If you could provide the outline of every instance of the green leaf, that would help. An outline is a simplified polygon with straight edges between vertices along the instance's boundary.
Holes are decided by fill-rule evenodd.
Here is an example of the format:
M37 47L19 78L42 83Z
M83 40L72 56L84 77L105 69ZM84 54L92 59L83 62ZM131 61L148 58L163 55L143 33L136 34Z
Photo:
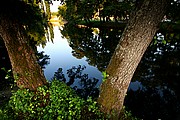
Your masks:
M155 46L158 42L156 39L154 42L154 44Z
M53 112L51 108L48 112L51 113Z
M166 40L162 40L162 43L165 45L166 44Z

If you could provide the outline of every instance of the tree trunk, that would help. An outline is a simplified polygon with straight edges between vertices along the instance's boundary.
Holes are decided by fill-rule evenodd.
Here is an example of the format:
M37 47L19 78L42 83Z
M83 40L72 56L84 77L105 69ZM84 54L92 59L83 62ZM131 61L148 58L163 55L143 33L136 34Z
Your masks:
M8 15L4 14L0 14L0 36L3 38L11 63L14 77L17 82L18 87L23 88L28 88L32 90L36 90L36 88L42 85L47 83L43 73L39 65L38 65L36 57L34 52L30 45L28 45L28 38L25 32L25 28L21 25L20 25L16 19L14 19Z
M106 71L109 76L105 82L101 84L101 90L100 95L98 99L98 103L101 105L101 110L106 113L113 114L114 114L113 120L114 119L118 119L118 118L120 114L120 110L122 109L125 96L129 85L135 71L144 53L151 42L158 28L158 26L162 19L165 13L168 4L170 4L170 0L144 0L143 4L141 5L140 9L137 9L136 12L132 13L132 15L129 22L126 27L118 45L114 53L108 66Z

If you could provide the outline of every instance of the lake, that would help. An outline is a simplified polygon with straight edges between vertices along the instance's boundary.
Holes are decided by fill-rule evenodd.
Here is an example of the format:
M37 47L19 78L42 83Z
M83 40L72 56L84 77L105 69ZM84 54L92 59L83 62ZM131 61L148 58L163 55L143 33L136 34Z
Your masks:
M53 26L54 33L54 37L53 42L49 41L44 48L40 46L36 49L40 52L44 50L44 54L49 55L50 59L48 59L49 64L45 65L44 71L45 77L50 81L59 68L62 68L62 72L60 69L61 77L64 75L65 81L68 84L78 92L83 97L91 96L98 97L98 90L103 78L102 73L105 70L114 51L122 33L122 30L115 29L111 28L80 28L76 26L72 26L67 24L63 27ZM163 35L156 40L155 39L146 52L141 61L138 67L130 84L125 101L124 105L126 106L126 109L131 111L133 115L134 115L145 120L157 120L155 119L169 120L177 118L180 118L180 73L180 43L178 37L171 38L167 43L162 43ZM0 47L1 63L1 67L6 67L7 69L11 67L8 61L8 57L7 52L2 42ZM1 69L1 87L7 85L7 81L4 78L5 74ZM5 99L5 97L0 96L1 99ZM82 67L85 66L86 68Z
M180 71L180 46L179 42L175 42L170 41L169 43L165 44L162 43L163 35L158 35L158 39L156 44L152 44L148 49L138 67L130 84L126 98L124 103L127 109L131 111L136 116L143 119L147 120L162 119L162 120L167 119L177 118L179 115L180 109L180 94L179 85L180 77L179 79ZM50 64L48 64L44 70L47 79L51 79L54 73L59 67L63 68L63 73L66 73L66 70L71 68L72 66L85 65L86 69L82 72L89 75L90 78L96 77L99 81L97 85L98 87L102 81L102 76L101 72L105 70L122 33L122 31L117 29L107 28L84 28L74 27L70 25L65 25L60 31L58 27L54 27L54 42L48 42L45 48L39 47L37 51L45 51L45 54L50 55ZM74 82L73 85L78 87L78 82Z
M74 66L83 65L81 66L86 66L86 68L84 71L86 74L87 72L90 77L94 77L101 80L102 79L102 75L100 71L95 67L88 64L87 59L88 58L84 57L80 59L78 59L72 55L72 51L73 51L71 47L70 47L67 39L63 38L58 26L55 26L54 29L54 37L53 42L49 41L43 49L43 47L39 47L36 49L40 52L43 51L46 53L44 54L50 55L50 64L48 64L44 70L44 73L47 79L50 81L56 71L59 69L57 68L63 68L63 72L66 73L66 71Z

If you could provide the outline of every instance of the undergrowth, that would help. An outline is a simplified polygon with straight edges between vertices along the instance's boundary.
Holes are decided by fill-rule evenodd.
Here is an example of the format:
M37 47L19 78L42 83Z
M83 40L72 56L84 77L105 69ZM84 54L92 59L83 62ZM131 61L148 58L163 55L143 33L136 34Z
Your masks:
M93 119L91 118L97 119L102 118L102 114L98 108L97 103L90 98L90 97L86 100L83 99L76 95L75 91L68 86L64 83L60 81L56 80L54 80L47 86L43 86L38 88L37 91L31 91L28 89L19 89L18 91L14 92L8 104L0 109L0 120L12 119L29 120L41 120L39 119L48 120L64 120L83 119Z
M68 86L63 82L57 80L53 80L52 82L45 86L40 87L35 91L31 91L28 89L20 89L13 93L12 97L10 99L8 104L0 107L0 120L11 120L15 119L20 120L103 120L108 119L108 116L100 112L97 102L95 101L90 97L87 100L83 99L77 95L73 89ZM122 120L137 120L132 117L131 112L127 112L125 110L122 116Z

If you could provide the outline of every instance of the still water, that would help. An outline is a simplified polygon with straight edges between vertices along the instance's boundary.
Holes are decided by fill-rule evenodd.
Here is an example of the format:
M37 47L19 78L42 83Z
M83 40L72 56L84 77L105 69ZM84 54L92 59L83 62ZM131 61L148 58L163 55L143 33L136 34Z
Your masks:
M177 39L173 38L173 40L166 44L162 44L162 39L158 38L156 44L151 45L148 49L138 67L130 84L125 101L125 105L128 110L132 111L133 114L138 117L147 120L154 120L158 119L167 120L171 119L178 120L180 111L180 89L179 91L180 81L180 45ZM38 51L45 51L45 54L50 55L50 64L48 64L44 70L46 78L50 80L55 72L59 67L63 68L63 73L67 74L66 73L67 69L73 68L72 66L84 65L87 67L83 72L87 74L92 78L94 77L100 80L96 86L98 87L100 85L102 78L101 72L104 71L107 66L112 54L114 51L118 41L119 41L122 30L115 30L110 28L104 29L100 27L98 33L95 29L77 28L68 25L63 28L63 31L59 31L59 27L54 27L54 34L55 36L53 42L48 42L45 48L38 47ZM65 39L62 34L62 33L70 39ZM73 84L78 86L78 81ZM97 33L95 36L96 31Z
M159 38L153 41L157 42L152 43L144 55L136 71L130 84L124 104L126 107L126 109L131 111L133 115L146 120L180 120L180 52L180 44L178 34L174 33L174 37L168 37L168 33L163 33L166 37ZM44 48L40 46L37 48L39 52L44 51L44 55L45 54L50 56L49 63L45 66L44 73L47 79L51 80L57 70L61 68L64 75L68 83L68 77L67 70L71 69L73 66L76 67L80 65L86 67L83 71L78 73L78 75L74 77L80 79L73 81L69 82L69 85L73 87L77 87L76 90L83 96L93 95L98 96L98 89L102 81L102 76L101 72L105 70L113 53L123 31L110 28L101 28L97 29L87 28L79 28L71 26L65 25L62 30L57 26L53 27L54 33L54 37L53 42L48 42ZM0 52L1 62L0 67L4 67L10 70L11 66L8 59L8 55L3 43L0 43ZM8 81L4 80L3 79L6 73L1 70L0 75L1 80L0 85L1 89L8 84ZM0 91L2 93L0 97L1 99L5 99L4 95L5 91ZM169 39L165 44L161 41L165 39ZM81 79L87 82L82 83ZM69 73L74 74L71 70ZM88 82L84 80L88 78Z
M72 51L73 51L71 47L70 47L67 39L63 38L58 26L55 26L54 29L54 37L53 42L47 42L46 46L44 48L40 46L36 49L40 52L43 51L46 53L44 54L50 55L50 64L48 64L44 70L44 73L47 79L50 80L51 80L54 75L54 74L58 69L59 68L63 68L63 73L66 73L68 69L71 69L74 65L75 67L80 65L82 66L86 66L86 68L83 72L88 74L90 78L91 77L94 77L98 79L101 80L102 79L102 75L100 71L95 67L88 64L87 59L85 56L83 58L79 59L78 59L72 55ZM102 82L100 81L99 85ZM67 76L66 77L67 79Z
M60 31L61 28L58 26L54 26L53 30L54 32L54 39L51 41L47 42L45 47L39 46L37 48L38 52L42 52L43 50L44 54L51 56L50 57L49 64L45 66L44 73L47 80L52 80L53 77L55 72L59 69L57 68L62 68L64 74L66 79L68 79L67 70L72 68L73 66L76 67L80 65L86 67L83 71L84 74L88 74L89 78L95 78L99 80L99 82L95 85L98 87L99 87L102 81L103 76L102 75L102 71L98 70L98 68L94 66L89 64L87 60L89 59L85 56L81 58L76 58L78 57L73 56L73 50L70 46L68 41L69 41L68 39L64 38ZM140 86L141 87L140 83L137 81L133 82L131 82L129 89L137 90ZM78 86L78 81L75 81L73 85L71 86ZM104 61L100 61L98 62L102 62Z

